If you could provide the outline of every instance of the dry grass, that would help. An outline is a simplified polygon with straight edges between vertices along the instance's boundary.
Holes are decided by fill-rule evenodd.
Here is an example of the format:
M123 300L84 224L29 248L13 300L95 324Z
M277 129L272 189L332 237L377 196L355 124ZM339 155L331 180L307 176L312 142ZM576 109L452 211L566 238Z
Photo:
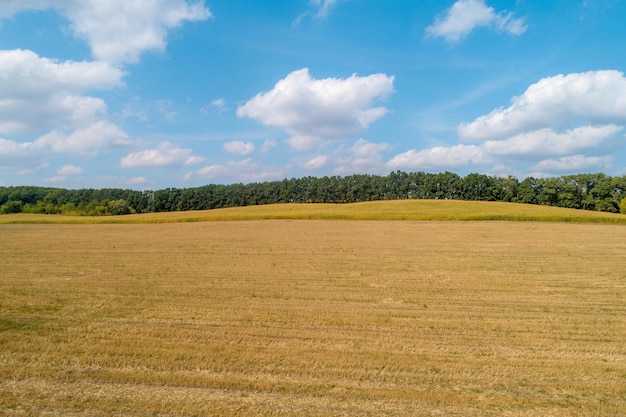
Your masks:
M200 211L189 211L165 213L156 213L121 216L108 216L98 217L20 214L14 215L0 215L0 224L19 223L160 223L238 220L301 219L321 219L380 220L458 220L462 221L477 220L540 221L581 222L616 223L626 224L626 216L612 213L587 211L546 206L497 202L477 202L453 200L400 200L398 201L381 201L345 204L279 204Z
M0 226L0 416L197 416L280 415L507 416L617 416L626 411L626 230L623 225L586 223L290 220L154 224L44 225L20 224Z

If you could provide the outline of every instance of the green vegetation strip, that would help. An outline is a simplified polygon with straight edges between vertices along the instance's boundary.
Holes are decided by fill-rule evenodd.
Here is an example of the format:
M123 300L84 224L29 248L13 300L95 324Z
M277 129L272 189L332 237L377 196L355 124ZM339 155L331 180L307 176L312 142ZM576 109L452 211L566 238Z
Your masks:
M382 201L346 204L277 204L198 211L189 211L141 214L118 216L72 216L25 214L0 215L0 224L23 224L27 223L40 224L113 224L136 223L165 223L244 220L298 219L354 220L414 220L463 221L484 220L615 223L626 224L626 215L619 214L513 203L493 202L473 202L453 200L401 200L397 201Z

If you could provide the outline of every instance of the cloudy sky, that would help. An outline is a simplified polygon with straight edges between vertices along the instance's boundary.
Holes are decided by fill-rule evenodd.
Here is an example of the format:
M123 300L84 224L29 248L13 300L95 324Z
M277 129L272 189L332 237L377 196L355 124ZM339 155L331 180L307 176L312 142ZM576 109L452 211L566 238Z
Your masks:
M393 170L513 175L519 178L589 172L626 175L626 0L288 0L1 0L0 5L0 186L31 185L77 188L112 187L150 189L193 187L210 183L253 182L305 176L346 175L355 173L386 174Z

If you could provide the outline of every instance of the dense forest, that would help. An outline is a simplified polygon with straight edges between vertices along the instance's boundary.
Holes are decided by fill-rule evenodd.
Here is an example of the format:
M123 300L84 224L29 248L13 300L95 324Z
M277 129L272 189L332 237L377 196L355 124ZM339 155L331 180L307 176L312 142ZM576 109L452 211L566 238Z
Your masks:
M170 188L154 191L141 191L125 189L85 189L73 190L30 186L0 187L0 213L35 213L77 215L120 215L125 214L209 209L278 203L345 203L380 200L411 199L450 199L515 202L610 212L626 212L626 177L612 177L601 173L571 175L552 178L527 178L521 181L511 176L505 178L473 173L463 177L450 172L433 174L421 172L410 173L397 171L385 176L369 175L332 176L295 178L269 182L225 185L208 185L192 188Z

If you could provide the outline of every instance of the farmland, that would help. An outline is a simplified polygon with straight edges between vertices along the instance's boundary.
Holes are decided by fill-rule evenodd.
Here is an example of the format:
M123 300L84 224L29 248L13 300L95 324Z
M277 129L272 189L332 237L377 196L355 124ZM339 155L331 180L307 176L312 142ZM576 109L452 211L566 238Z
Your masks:
M375 206L309 206L309 211L295 213L301 206L257 207L227 211L152 214L142 217L90 218L1 216L0 234L0 415L95 416L375 415L414 416L456 415L461 416L616 416L626 410L626 229L619 215L583 222L561 210L530 214L522 209L506 214L471 205L448 207L452 214L423 207L419 219L405 206L380 203ZM489 217L536 221L492 221Z

